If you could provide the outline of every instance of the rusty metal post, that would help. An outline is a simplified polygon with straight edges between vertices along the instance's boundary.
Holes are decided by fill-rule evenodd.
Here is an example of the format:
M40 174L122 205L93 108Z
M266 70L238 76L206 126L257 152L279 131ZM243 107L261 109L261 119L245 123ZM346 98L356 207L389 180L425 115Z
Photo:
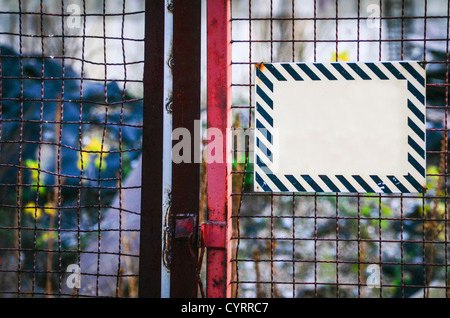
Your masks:
M223 134L223 162L207 163L207 192L208 220L203 226L204 239L207 250L207 298L231 297L231 208L231 149L227 131L231 124L231 44L230 11L230 0L208 0L207 5L207 83L208 93L207 120L208 128L218 128Z
M162 182L163 128L163 111L164 100L163 96L164 82L164 20L165 0L160 0L146 1L145 26L146 24L145 46L144 87L143 132L142 167L141 221L139 271L139 297L150 297L159 298L161 294L161 257L162 215L161 211L163 186Z
M172 194L171 219L174 231L171 244L171 258L170 297L180 297L197 298L197 285L198 281L197 268L198 249L196 245L196 235L198 226L199 204L200 163L194 161L194 154L198 153L195 148L196 144L191 138L191 163L172 163ZM182 128L188 129L191 136L195 136L195 121L200 119L201 59L201 0L173 0L173 61L172 65L173 83L173 129Z

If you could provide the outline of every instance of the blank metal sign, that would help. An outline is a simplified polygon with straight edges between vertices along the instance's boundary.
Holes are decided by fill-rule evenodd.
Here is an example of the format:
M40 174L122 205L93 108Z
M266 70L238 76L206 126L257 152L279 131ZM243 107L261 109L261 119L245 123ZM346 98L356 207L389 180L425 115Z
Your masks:
M335 63L285 63L257 64L256 71L255 162L254 184L255 191L276 192L349 192L372 193L423 193L425 189L425 135L425 83L426 77L424 65L419 62Z

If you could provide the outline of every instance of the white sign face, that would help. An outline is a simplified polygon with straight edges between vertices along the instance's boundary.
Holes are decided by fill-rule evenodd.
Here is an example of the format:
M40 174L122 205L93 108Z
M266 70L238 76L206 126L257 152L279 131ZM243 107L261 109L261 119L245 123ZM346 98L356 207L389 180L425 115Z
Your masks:
M256 69L255 168L255 191L286 192L347 192L384 193L422 193L425 189L425 70L422 64L417 62L393 62L359 63L287 63L259 64Z

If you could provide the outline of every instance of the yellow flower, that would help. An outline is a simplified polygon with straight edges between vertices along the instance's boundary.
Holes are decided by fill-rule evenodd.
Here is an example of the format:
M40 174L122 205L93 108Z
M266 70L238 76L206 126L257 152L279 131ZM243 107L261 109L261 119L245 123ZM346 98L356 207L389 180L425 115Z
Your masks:
M428 189L431 190L436 189L438 185L439 176L437 176L435 175L440 173L438 167L434 166L429 166L427 169L426 173L427 177L426 178ZM434 176L430 176L430 174L432 175Z
M95 166L98 168L100 164L100 156L102 156L102 170L106 169L106 163L104 158L108 156L108 153L100 153L100 152L109 150L109 146L105 143L103 143L103 150L102 147L102 139L94 137L89 139L88 143L81 153L81 156L78 152L78 161L77 165L79 170L85 169L91 161L91 156L95 157L94 162ZM82 168L81 161L83 161L83 166Z
M104 171L102 170L106 169L106 164L107 166L105 158L106 157L105 154L102 157L102 165L101 170ZM98 155L95 159L94 163L95 163L96 168L99 168L100 166L100 155Z
M56 232L52 231L46 231L48 232L44 232L41 236L42 241L46 242L50 239L51 239L55 240L57 237Z
M27 203L24 208L23 207L24 212L29 214L34 218L38 219L41 217L42 213L42 209L38 207L36 207L35 203L31 202L29 203Z
M28 159L25 162L25 166L29 168L31 168L31 178L33 183L36 182L37 182L38 176L38 171L39 165L37 161L36 160Z
M77 166L79 170L82 170L83 167L83 170L89 165L90 159L89 153L85 152L81 152L81 156L79 152L78 155L78 159Z
M342 51L344 52L339 52L337 56L337 61L341 61L346 62L350 61L349 55L348 51ZM332 54L331 61L334 62L336 61L336 52L332 52Z
M50 203L45 203L44 208L44 212L50 215L55 216L57 213L57 209L55 209L53 205Z
M31 176L31 184L36 185L31 188L36 191L37 191L38 180L39 181L39 185L43 185L45 184L42 177L40 179L39 176L39 165L38 161L30 159L25 160L25 166L29 168L30 168ZM41 186L40 188L39 186L39 192L41 195L45 195L46 189L46 188Z
M92 151L101 151L102 147L102 142L101 138L90 138L88 145L86 146L85 150ZM106 150L107 146L108 145L104 144L103 145L104 150Z

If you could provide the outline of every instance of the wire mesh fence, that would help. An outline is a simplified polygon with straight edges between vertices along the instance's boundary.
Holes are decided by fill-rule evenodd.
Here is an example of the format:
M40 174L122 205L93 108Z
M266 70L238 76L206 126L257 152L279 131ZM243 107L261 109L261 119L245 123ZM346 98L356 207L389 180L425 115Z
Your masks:
M449 61L450 2L446 1L406 0L354 1L322 0L297 1L293 0L231 0L232 48L232 99L233 121L232 129L235 134L245 133L254 127L255 82L254 69L256 63L267 62L391 61L410 60L424 61L427 69L427 131L426 135L427 191L424 195L289 193L253 193L253 167L250 140L241 139L234 146L232 197L233 201L233 295L241 297L450 297L449 289L448 134Z
M103 296L137 296L138 270L140 191L140 155L141 151L144 36L144 2L135 0L111 1L17 1L0 1L0 79L0 295L4 297Z
M140 185L144 51L144 0L108 1L44 1L0 1L0 105L0 296L5 297L68 297L137 296L139 247ZM350 0L231 0L232 52L232 91L233 133L245 133L254 127L254 64L264 62L300 62L422 60L427 66L427 192L422 195L288 193L253 193L250 138L236 144L232 171L233 229L233 296L247 297L449 297L448 127L450 3L437 0ZM77 285L78 272L82 283Z

